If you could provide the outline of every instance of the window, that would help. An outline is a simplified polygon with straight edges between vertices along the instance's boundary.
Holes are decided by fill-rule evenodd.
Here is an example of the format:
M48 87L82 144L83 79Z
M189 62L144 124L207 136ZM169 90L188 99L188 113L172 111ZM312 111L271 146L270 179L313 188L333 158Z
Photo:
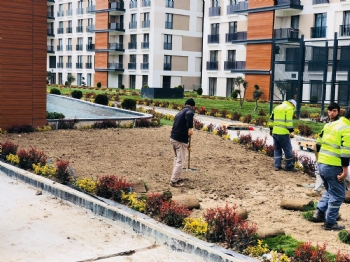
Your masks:
M285 67L285 71L288 72L294 72L299 71L299 65L300 53L300 49L298 48L286 48L286 61L291 62L291 64L286 64Z
M143 57L143 63L149 63L149 55L148 54L144 54Z
M144 34L143 37L143 43L141 45L143 46L140 46L144 49L148 49L149 47L149 34L147 33L148 34Z
M234 22L229 22L229 32L227 33L232 34L237 32L237 23L236 21Z
M309 71L323 71L327 63L327 48L325 47L312 47L312 59L313 60L309 61Z
M214 51L210 51L210 61L215 62L219 61L218 60L218 51L216 50Z
M136 83L136 76L134 75L130 75L129 77L130 83L130 87L131 89L135 89Z
M340 36L350 36L350 11L344 11L343 14L343 23L340 27Z
M168 55L164 55L164 70L171 70L171 68L172 56Z
M211 7L219 7L220 5L219 6L219 1L217 0L211 0Z
M83 19L78 19L78 24L76 29L77 33L82 33L83 31Z
M67 45L66 50L68 51L72 51L72 38L68 38L67 41Z
M317 102L320 102L322 99L322 88L323 84L322 81L311 81L310 97L310 101L313 97L317 97Z
M163 80L162 87L165 88L170 88L171 86L171 76L163 76Z
M150 14L151 13L147 12L143 14L144 16L143 20L145 21L149 21L150 19Z
M148 87L148 75L142 75L142 87L146 86L147 85Z
M63 68L63 56L59 56L57 68Z
M131 34L130 37L130 42L135 43L136 43L137 37L137 35L135 34Z
M174 8L174 1L172 0L165 0L165 6L169 8Z
M131 57L128 59L130 59L130 63L136 63L136 55L133 54L129 56Z
M76 50L82 51L83 49L83 39L84 38L81 37L77 38L77 43Z
M137 0L131 0L130 3L130 8L137 8Z
M166 13L165 16L165 29L173 29L173 14Z
M131 21L129 25L130 30L131 29L133 29L137 28L137 22L136 17L137 19L136 14L131 14Z
M72 56L68 56L67 59L68 57L68 61L66 65L66 68L72 68Z
M63 78L62 73L58 73L58 84L61 84L59 85L63 84Z
M82 63L82 55L78 55L77 57L77 61L76 68L78 69L82 69L83 68Z
M144 34L143 37L143 41L145 42L149 42L149 34L147 33L148 34Z
M349 59L350 57L350 46L341 46L340 49L340 58L337 65L337 70L340 71L348 71L350 68L350 63Z
M326 29L327 17L327 13L318 13L320 14L315 14L315 27L313 28L311 37L313 38L317 38L326 37Z
M164 34L164 50L172 50L172 35L166 34Z
M226 97L231 97L232 93L234 90L234 78L227 78L226 81L227 79L226 88Z
M215 24L211 24L211 34L214 35L218 35L219 33L219 23L213 23Z
M236 50L228 50L227 53L227 61L232 62L234 62L236 59Z
M295 15L297 16L291 16L291 28L295 29L299 29L299 15Z
M91 86L92 84L92 75L93 74L89 73L87 75L87 86Z
M82 82L82 73L77 73L77 85L80 86L81 86Z
M150 13L148 12L143 14L142 28L149 28L150 26Z
M66 29L66 33L72 33L72 20L69 20L68 23L68 27Z
M209 81L209 96L215 96L216 94L216 90L217 78L211 78L210 76Z
M67 16L71 16L73 14L72 9L72 3L68 3L68 8L66 12Z
M49 56L49 68L56 68L56 56Z
M143 57L143 63L141 65L141 69L146 70L150 69L149 68L149 56L148 54L144 54Z

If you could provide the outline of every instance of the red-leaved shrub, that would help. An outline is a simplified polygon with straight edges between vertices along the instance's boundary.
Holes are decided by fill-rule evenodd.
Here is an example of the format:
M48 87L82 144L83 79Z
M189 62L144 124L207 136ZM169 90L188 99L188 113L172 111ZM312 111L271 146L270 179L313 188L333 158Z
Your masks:
M317 247L313 247L310 242L305 242L307 243L299 243L297 248L296 248L294 256L291 259L292 262L317 262L321 261L323 262L327 262L331 261L327 253L326 252L326 243L325 243L320 247L317 243Z
M59 160L57 160L56 163L57 168L56 172L56 176L57 180L64 184L70 182L71 180L71 175L68 169L69 165L69 161Z
M115 201L117 202L121 202L121 191L123 191L126 193L130 191L130 190L133 186L134 185L126 181L125 177L120 177L112 175L106 175L108 176L99 177L97 181L96 190L96 194L99 196L110 199L111 198Z
M10 154L16 155L18 147L19 146L9 141L7 141L3 143L0 143L1 150L1 154L0 155L1 159L6 160L6 156L8 156Z
M19 164L18 164L20 168L28 170L33 170L32 164L39 164L43 167L46 163L47 157L44 153L43 151L39 151L33 148L32 147L29 151L21 150L17 153L17 155L19 158Z
M161 220L167 225L175 227L180 227L182 224L185 218L189 216L191 212L188 208L175 202L176 201L170 201L168 202L163 202L160 207L159 214Z
M162 194L156 193L152 193L147 195L146 207L146 211L145 212L151 216L154 216L159 215L160 211L160 205L161 207L164 201L163 200Z

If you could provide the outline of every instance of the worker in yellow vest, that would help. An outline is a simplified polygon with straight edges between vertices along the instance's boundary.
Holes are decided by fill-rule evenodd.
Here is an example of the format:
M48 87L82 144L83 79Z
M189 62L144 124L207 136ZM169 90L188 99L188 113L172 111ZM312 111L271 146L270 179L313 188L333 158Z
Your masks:
M318 153L318 169L326 189L322 197L317 206L317 209L312 219L316 222L324 222L323 229L328 230L341 230L345 228L343 225L338 225L336 221L338 216L340 207L345 198L346 192L346 187L345 180L347 176L350 156L350 111L346 111L345 117L342 117L337 121L326 124L321 132L317 142L316 148Z
M275 171L278 171L282 169L282 149L285 156L285 166L284 171L297 172L294 166L294 159L292 147L291 140L294 136L293 118L294 112L296 105L296 100L290 99L275 107L271 115L269 124L270 130L270 134L273 138L274 152L274 161Z

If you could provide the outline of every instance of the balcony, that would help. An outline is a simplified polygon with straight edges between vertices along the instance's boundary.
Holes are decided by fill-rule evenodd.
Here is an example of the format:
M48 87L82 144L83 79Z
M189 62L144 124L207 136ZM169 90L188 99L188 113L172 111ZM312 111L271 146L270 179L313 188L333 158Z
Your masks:
M129 22L129 29L137 29L137 22L135 21L131 21L133 22Z
M142 7L150 7L151 5L151 1L149 0L143 0L142 3Z
M164 42L164 50L172 50L172 43L170 43Z
M57 17L63 17L64 15L64 11L62 10L58 11L57 12Z
M141 49L149 49L149 42L141 42Z
M118 70L124 70L123 68L123 64L121 63L108 63L108 69L117 71Z
M86 12L88 13L91 13L96 11L96 9L95 5L91 5L93 6L89 6L86 8Z
M166 71L171 71L171 63L164 63L163 69Z
M47 53L54 53L54 46L48 45L47 48Z
M124 30L124 24L122 23L109 23L109 28L110 30L114 30L118 31L120 30Z
M83 51L83 44L77 44L76 47L76 51Z
M72 45L66 45L66 51L72 51Z
M54 12L52 11L47 11L47 18L50 19L55 19L54 14Z
M136 70L137 67L137 63L135 62L130 62L132 63L128 63L128 69L131 70Z
M76 28L76 32L79 33L83 33L83 26L77 26Z
M84 68L88 69L92 69L92 63L86 63L86 67Z
M146 21L142 21L142 28L150 28L150 20L144 20Z
M328 4L329 2L329 0L313 0L312 3L313 5L320 4Z
M173 29L173 22L170 22L166 21L165 24L165 29Z
M232 5L228 5L227 8L227 13L228 15L233 14L237 12L248 10L248 2L246 1L242 1L244 2L239 2L236 4Z
M174 1L172 0L166 0L165 2L165 4L166 2L165 7L170 8L174 8Z
M340 27L339 32L340 36L350 36L350 25L348 24L346 25L340 25Z
M278 29L274 29L274 38L279 39L297 40L299 40L299 29L287 28L282 28Z
M129 42L128 45L128 49L137 49L137 42Z
M73 14L73 10L71 9L67 10L66 11L66 15L68 16L72 16Z
M234 41L246 40L247 38L247 32L237 32L235 33L230 33L226 34L225 41L226 39L226 43L228 43Z
M70 68L71 70L72 66L72 63L66 63L66 68Z
M217 43L219 43L219 36L221 35L217 34L211 34L213 35L208 35L208 44Z
M326 37L327 27L325 26L321 27L311 27L311 38L324 38Z
M86 32L91 32L95 30L95 26L93 25L88 25L86 28Z
M83 63L76 63L76 69L83 69Z
M57 45L57 51L63 51L63 45Z
M137 8L137 1L130 1L129 8Z
M206 70L218 70L218 61L207 61Z
M63 68L63 64L64 63L61 62L57 63L57 68Z
M86 50L89 51L94 51L95 49L95 44L87 44L86 46Z
M64 28L58 28L57 30L57 34L63 34L64 32Z
M67 27L66 29L66 33L72 33L73 29L72 31L72 27Z
M84 9L82 8L77 8L76 13L77 15L81 15L84 14Z
M55 0L46 0L48 1L46 2L55 3Z
M225 71L230 70L244 70L245 68L246 62L244 61L224 61L224 69Z
M124 11L124 2L122 1L120 2L114 2L110 3L110 4L109 8L113 10Z
M140 68L142 70L148 70L149 68L149 63L141 63Z
M293 7L301 6L301 1L299 0L275 0L275 6L284 6L291 7L295 6Z
M209 10L209 15L210 17L215 16L220 16L220 7L210 7Z
M108 49L115 51L124 51L124 47L123 43L109 43L108 45Z
M47 35L50 36L55 36L54 31L54 29L52 28L48 28L47 31Z

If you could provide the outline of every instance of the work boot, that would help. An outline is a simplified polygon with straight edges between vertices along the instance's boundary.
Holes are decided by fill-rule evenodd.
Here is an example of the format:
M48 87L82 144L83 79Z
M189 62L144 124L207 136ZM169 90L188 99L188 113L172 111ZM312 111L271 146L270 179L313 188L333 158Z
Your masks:
M321 195L321 191L314 190L310 190L312 191L306 192L306 194L307 196L312 197L321 197L322 193Z
M170 186L175 187L180 187L184 186L184 183L178 182L180 181L174 182L171 181L170 184Z
M317 209L313 215L313 222L317 223L320 222L326 222L325 215L325 213L318 209Z
M322 227L325 230L330 230L339 231L345 229L345 226L341 225L337 224L339 223L332 224L328 224L326 221Z
M275 167L275 171L279 171L282 170L282 167Z
M287 172L298 172L298 170L297 169L293 167L294 168L285 168L284 170Z

